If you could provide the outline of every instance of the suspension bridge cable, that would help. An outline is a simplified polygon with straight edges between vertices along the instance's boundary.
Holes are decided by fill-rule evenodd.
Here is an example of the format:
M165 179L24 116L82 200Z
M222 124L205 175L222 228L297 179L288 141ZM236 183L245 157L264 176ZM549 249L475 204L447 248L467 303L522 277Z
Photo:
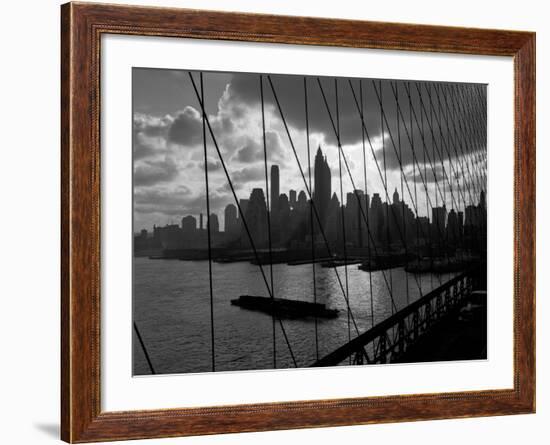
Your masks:
M351 91L354 98L355 104L364 130L367 137L373 158L386 193L386 198L389 202L389 195L384 181L384 177L378 161L374 147L370 138L368 130L365 123L364 118L359 106L353 85L349 82ZM393 141L393 136L391 130L387 124L388 129L388 133L392 142L392 146L394 147L394 152L399 164L400 170L403 171L403 164ZM414 199L405 175L405 183L417 217L419 213L417 208L414 203ZM423 185L427 193L427 184L419 171ZM413 160L419 164L415 154L413 151ZM373 80L373 85L375 88L375 84Z
M445 142L443 135L443 131L439 122L441 118L441 107L438 107L437 114L436 114L434 109L434 115L438 124L439 132L439 140ZM447 260L447 267L449 267L450 261L449 257L448 240L448 230L445 230L445 256ZM433 107L431 94L432 84L426 85L428 84L424 83L425 88L427 92L429 99L430 108L436 108ZM445 213L446 211L445 219L443 222L444 228L446 225L446 220L448 217L446 206L447 208L447 200L445 192L446 190L445 186L445 182L443 182L444 201ZM446 171L442 152L438 152L439 156L441 168L445 176L446 175ZM448 179L451 197L454 197L452 190L452 180ZM451 202L451 208L453 208L453 204ZM452 169L452 163L451 166Z
M468 157L474 171L478 180L478 187L476 199L478 198L481 191L485 189L486 183L486 178L485 171L480 170L480 166L486 166L486 158L480 157L479 153L484 147L480 145L479 136L475 125L472 121L471 113L467 114L470 110L467 109L468 99L465 95L464 88L457 87L457 93L459 96L458 102L459 100L460 107L465 115L463 119L464 125L467 128L468 132L470 148L468 151ZM485 137L485 149L487 141Z
M437 178L437 172L429 155L424 132L424 114L421 112L421 122L419 123L414 106L412 104L412 99L411 95L410 82L407 82L404 87L409 100L409 120L411 123L411 136L405 126L405 130L409 139L412 144L412 137L413 131L411 118L411 114L414 116L416 125L420 133L423 151L424 177L418 160L413 150L413 159L417 166L425 191L427 215L429 219L429 209L432 208L432 214L434 208L427 185L427 165L429 164L434 180L435 188L434 192L436 203L435 208L439 206L437 191L443 197ZM428 225L428 230L430 249L430 258L433 263L433 242L432 231ZM438 239L442 239L443 235L443 230L438 218L437 224L435 224L437 231ZM433 288L433 275L430 276L431 287ZM401 111L399 106L399 114L403 115ZM433 213L431 218L434 219ZM434 158L435 161L435 153Z
M467 117L466 122L468 127L470 139L473 148L470 152L470 160L472 157L476 160L472 165L474 171L479 172L479 165L486 166L486 160L485 163L482 157L481 160L479 156L482 135L480 135L476 125L472 121L472 113L466 113L464 102L471 104L471 94L469 98L464 91L467 88L464 86L457 88L461 96L460 104L463 111L463 115ZM483 174L480 177L480 195L486 187L486 181ZM486 228L486 215L482 208L481 211L481 229ZM481 233L475 229L474 234L475 239L477 245L481 245ZM473 205L478 206L474 201Z
M445 203L444 192L442 192L437 179L437 173L435 163L435 153L433 156L433 162L428 153L426 157L433 175L436 189ZM413 106L412 110L416 125L420 131L420 126ZM421 133L424 151L428 150L422 131ZM410 83L405 84L405 89L408 96L410 96ZM405 177L405 183L410 196L412 201L412 197L406 176ZM411 136L405 126L404 129L410 144L411 142ZM395 147L395 143L391 131L389 131L391 141L393 146ZM398 106L398 110L401 117L403 121L404 119L403 114L399 105ZM426 187L426 182L427 178L424 178L420 175L424 185ZM413 161L418 162L416 158L415 154L413 154ZM397 94L392 84L392 89L395 96ZM437 194L436 197L436 208L439 205L437 201ZM429 194L426 189L427 198L429 198ZM433 205L430 198L430 204L433 209ZM432 135L434 140L436 136ZM395 155L398 157L398 154Z
M360 118L367 137L376 166L382 182L386 197L388 203L390 200L386 180L381 169L377 158L367 129L364 122L364 118L360 109L352 83L349 80L349 83ZM343 158L353 187L355 188L353 177L345 156ZM397 232L403 244L404 242L403 234L399 226L396 222ZM325 98L325 107L328 113L334 128L334 125L330 111L327 105L326 98ZM402 170L403 168L399 155L394 144L395 153ZM415 276L415 280L420 292L420 296L422 296L423 292L417 278ZM394 221L397 222L397 216L392 206L388 206L391 208ZM324 94L321 84L319 83L323 96ZM391 133L388 127L388 131L392 140ZM341 148L340 140L339 142L339 147ZM388 225L389 223L389 215L388 217Z
M435 189L443 199L443 193L440 188L436 168L434 164L435 160L435 150L432 146L434 162L428 151L428 145L426 141L423 120L424 113L421 113L421 124L419 121L414 106L411 108L416 126L420 133L424 157L424 166L426 167L426 161L429 166L434 179ZM425 189L426 197L429 201L430 206L433 210L434 205L427 189L427 173L424 178L419 170L419 173ZM410 99L411 96L410 81L404 85L407 95ZM419 161L413 154L413 158L420 170ZM436 200L435 207L439 206L437 193L434 193ZM408 139L411 140L411 136L409 134L407 129L405 128ZM424 169L426 174L426 168Z
M428 206L434 209L434 206L427 187L427 164L429 165L434 179L435 189L434 193L435 197L435 207L439 207L438 200L438 196L436 192L438 192L443 199L444 195L439 186L436 168L435 167L429 154L425 136L423 113L421 113L421 123L419 123L414 106L410 106L409 109L412 113L417 127L420 132L423 150L424 160L424 176L422 175L420 165L415 153L413 151L413 161L416 162L418 167L420 176L425 190L425 195ZM405 90L411 104L412 105L410 82L405 83ZM438 222L435 227L438 231L438 238L442 239L444 235L443 230ZM409 141L411 141L411 137L406 127L405 130ZM433 147L434 143L431 143L432 147L434 159L435 161L435 151ZM429 230L431 244L432 237L431 230ZM405 178L405 183L407 184L406 176ZM428 213L429 216L429 209L427 206ZM434 135L432 135L432 139L434 139Z
M430 261L433 265L433 255L432 232L431 228L428 223L429 241L429 247ZM409 109L411 117L411 134L412 132L412 115L415 109L412 107L410 91L410 82L407 82L407 87L405 88L407 92L410 106ZM423 145L423 151L424 171L424 175L427 179L427 148L424 142ZM421 137L423 140L424 130L424 116L421 112L421 122L420 131ZM428 217L428 222L430 221L429 208L428 198L426 201L426 209ZM430 274L430 285L433 290L433 284L434 274ZM428 194L427 189L426 190L426 194ZM433 213L433 206L432 211Z
M356 95L350 80L350 88L354 97L355 103L360 115L363 127L367 134L367 138L371 147L372 154L377 166L378 172L382 180L386 194L387 201L389 201L389 195L387 190L387 186L383 178L382 173L367 130L357 102ZM389 124L388 125L388 133L392 142L392 146L394 147L394 151L399 163L401 171L403 172L403 165L395 144ZM417 216L418 218L418 209L414 203L408 182L405 176L405 183L407 184L407 188ZM427 185L422 176L421 172L419 171L421 177L425 188L427 200L431 203L429 196ZM417 287L419 288L420 296L422 296L423 292L422 288L417 276L414 276ZM376 89L376 85L374 81L372 81L379 103L382 105L381 97ZM392 214L396 222L397 218L392 206ZM413 159L418 162L415 154L413 151ZM399 234L403 241L403 236L399 228ZM442 232L441 226L438 231ZM432 165L432 171L435 173ZM383 116L385 117L385 113L383 112ZM387 119L385 121L387 125Z
M342 156L354 191L356 188L347 159L343 152L340 139L337 133L333 118L329 108L325 93L319 78L316 78L322 94L326 110L330 119L332 126L337 138L338 147L342 152ZM382 179L387 201L389 202L389 196L387 188L387 183L383 176L368 134L368 130L365 128L367 135L378 171ZM417 277L415 275L415 280L419 290L420 296L422 296L423 292ZM348 79L357 107L358 105L356 95L350 80ZM396 223L399 235L403 243L403 234L398 224ZM392 216L394 217L394 221L397 222L397 217L394 210L391 206ZM401 160L396 150L396 154L402 170ZM390 297L393 303L393 294L390 286ZM364 120L362 116L360 116L364 127ZM390 279L391 277L391 268L390 270ZM388 225L389 223L389 215L388 217ZM365 219L364 213L363 218Z
M307 88L307 77L303 76L304 92L305 112L306 134L306 139L308 162L308 176L309 188L312 189L311 172L311 158L310 147L309 124L308 91ZM315 235L313 215L313 201L311 198L309 207L310 213L311 253L312 251L312 269L313 291L314 303L317 303L316 278L315 249ZM318 329L318 320L317 313L315 313L314 318L315 346L316 360L320 359L319 358Z
M472 198L471 189L467 181L464 180L465 176L463 172L467 172L470 181L471 179L471 174L468 163L464 167L464 159L458 152L458 148L462 149L462 141L459 139L456 128L457 122L456 110L453 103L450 119L448 114L450 109L450 99L447 98L449 89L447 87L442 89L442 95L445 102L445 107L447 111L446 122L448 130L450 132L450 123L452 123L453 141L453 147L456 158L460 165L464 186L467 190L471 202ZM466 200L463 195L463 205L466 206ZM439 93L437 89L436 91L438 98L438 103L440 100ZM458 186L460 187L460 183L457 175Z
M400 171L403 173L405 180L405 185L410 198L414 208L416 214L418 217L418 209L415 207L414 200L409 184L404 171L403 163L399 154L397 148L392 132L386 117L384 110L382 113L385 121L388 132L389 137L393 147L395 156L398 161ZM433 208L433 205L429 197L426 180L422 176L419 170L422 182L426 192L427 199L429 199L430 204ZM373 79L372 83L379 103L382 104L381 97L377 89L376 88L376 84ZM405 131L407 136L410 144L411 138L405 126ZM413 151L413 161L418 163L418 160L416 159L416 155ZM402 113L400 107L398 107L398 111L399 111L403 121L404 118ZM430 164L432 170L435 174L434 168L432 164ZM371 150L375 151L374 150L371 145ZM387 199L389 200L389 195L387 195ZM393 90L393 85L391 84Z
M437 122L437 117L433 108L434 107L430 107L430 118L428 121L428 125L432 139L432 147L434 163L435 161L436 152L440 160L441 168L444 180L442 180L443 186L443 194L442 199L445 206L447 205L446 191L445 184L445 178L450 186L449 177L443 163L443 157L442 150L440 150L439 146L436 142L437 138L435 137L433 121L435 116ZM421 112L425 112L427 117L427 111L425 107L421 89L415 81L416 88L419 94L419 98L420 102ZM459 207L453 193L452 195L451 193L452 205ZM443 138L439 140L445 142ZM425 87L426 91L428 91L426 85ZM443 143L442 146L443 149Z
M470 94L469 94L471 101L478 116L482 118L477 120L475 127L477 131L477 135L478 147L482 148L482 141L486 141L486 133L487 125L486 121L487 117L485 110L486 110L486 104L482 103L479 89L475 86L470 89ZM486 165L486 154L482 154L480 148L477 152L478 163L482 165ZM486 217L485 208L481 207L480 212L483 220L481 226L481 230L486 229ZM481 273L483 273L483 265L481 260L479 263ZM483 251L480 251L480 261L482 256ZM479 233L480 239L481 237L481 233ZM469 118L472 120L473 116ZM485 253L486 251L486 244L485 246ZM480 241L480 247L482 246ZM478 93L476 98L476 93ZM478 121L482 120L482 122Z
M473 114L470 114L467 119L468 127L474 129L471 137L475 149L471 152L475 166L486 165L487 160L485 151L487 139L485 130L480 132L480 126L483 126L478 122L474 122ZM468 98L465 86L460 91L464 97L463 102L470 103L471 101L471 93ZM480 172L483 190L485 189L486 181L486 171ZM475 109L475 102L474 107Z
M459 234L459 221L460 207L456 211L456 218L454 227L451 227L452 247L455 247L454 254L458 260L457 250L457 246ZM445 103L444 114L446 128L447 142L447 147L451 146L451 131L449 121L449 107L446 101ZM464 194L460 195L460 184L458 172L454 177L456 187L459 191L459 200L462 195L462 209L466 208L465 198ZM452 143L455 156L456 154L455 163L459 162L461 169L462 177L464 177L465 172L462 166L461 161L458 157L454 137ZM440 95L440 86L438 83L435 88L435 92L437 97L437 102L440 108L442 108L442 103ZM451 168L451 173L453 170L453 157L451 153L447 151L449 161ZM460 258L463 262L464 256L462 249L460 252ZM447 225L447 232L449 232L449 222ZM452 176L451 178L451 187L452 185Z
M362 142L363 164L364 179L365 195L365 210L367 218L366 224L367 226L367 231L370 231L370 225L368 203L368 187L366 161L365 133L363 127L361 127ZM369 285L370 301L371 323L371 329L374 325L374 304L373 297L372 274L371 268L369 267ZM360 104L362 113L364 112L363 101L362 79L359 79ZM368 260L370 266L371 263L371 248L370 237L368 240Z
M156 373L144 342L139 330L135 321L134 320L133 325L134 329L143 352L152 375L155 375Z
M481 115L483 122L473 122L475 117L472 112L468 115L469 119L467 121L471 129L473 126L473 132L472 137L476 148L473 152L476 164L486 165L487 160L486 155L486 150L482 149L486 147L487 137L486 132L487 128L486 119L486 113L479 110L479 103L477 107L475 98L472 98L472 93L468 94L464 85L460 90L463 97L463 101L467 103L472 104L476 112ZM486 172L483 172L483 182L486 183Z
M365 125L363 116L357 100L357 98L350 79L348 79L349 84L361 119L362 125L365 131L377 169L383 183L387 202L391 201L390 200L387 188L387 185L381 170L367 129ZM317 79L325 105L328 114L334 131L336 134L336 130L330 109L319 78ZM353 188L356 189L352 174L345 155L342 153L344 162ZM396 308L393 298L391 288L386 278L384 271L382 271L386 284L386 285L390 291L390 297L392 300L393 307ZM423 292L416 276L415 279L416 283L419 288L420 296L422 296ZM392 206L391 208L393 218L394 216L394 221L397 221L397 217ZM398 229L398 233L403 242L403 235L399 226L397 225ZM339 150L342 150L340 139L337 134L338 146ZM401 169L403 168L398 154L396 150L396 156L399 160ZM361 212L365 221L366 221L364 213L361 208ZM368 235L372 238L370 231ZM378 255L375 248L375 254Z
M271 77L268 75L267 77L280 115L292 149L296 161L309 199L313 201L313 196L311 190L308 186L308 184L291 135L281 106ZM329 256L332 257L330 246L322 225L318 210L313 202L312 205L316 221L320 228L320 232ZM335 273L340 288L348 306L349 304L341 278L334 264L331 266ZM358 334L360 334L352 311L351 313L351 319Z
M384 177L384 186L386 193L387 198L386 205L386 250L388 255L390 251L390 224L389 213L390 203L388 191L387 172L386 151L385 144L384 121L383 117L384 109L383 111L382 88L382 82L383 81L379 80L380 96L380 124L381 128L382 150L383 155ZM389 269L390 284L392 295L393 293L393 287L392 268ZM395 217L394 222L397 226L397 221Z
M338 144L338 148L342 153L342 158L352 185L352 187L357 198L358 199L356 190L358 189L355 185L351 171L345 155L344 156L339 138L336 132L336 128L328 104L326 97L319 78L316 79L320 88L321 93L323 97L324 104L331 122L334 133L335 132ZM391 291L391 287L388 281L384 270L381 270L386 286L390 292L390 296L392 304L392 312L393 310L397 311L397 307L394 300L393 295ZM378 257L378 253L375 245L373 236L369 229L368 231L369 237L373 242L373 246L375 250L376 257ZM361 207L359 207L361 213L364 221L366 222L366 217L364 213L364 209Z
M205 186L207 214L207 232L208 254L208 267L209 285L210 307L211 346L211 361L212 371L215 372L215 347L214 324L213 297L212 257L211 232L211 222L210 201L208 166L206 134L205 116L206 112L203 108L202 113L202 131L204 155ZM200 89L201 99L204 104L203 72L200 72Z
M471 145L471 141L466 137L465 132L467 131L463 126L464 117L463 114L464 111L455 95L454 85L449 88L449 99L451 102L453 110L453 126L455 135L460 142L458 146L461 157L468 173L468 181L466 182L469 192L470 204L474 205L475 201L475 197L479 191L479 179L478 172L474 169L474 165L472 164L468 146Z
M409 257L408 255L407 236L407 230L406 232L407 225L405 219L404 187L403 180L404 176L404 172L401 172L400 176L401 194L402 199L401 204L402 216L401 223L403 227L404 237L404 243L405 255L407 262ZM396 107L396 115L397 125L398 139L399 155L402 160L402 154L400 122L399 116L397 108L398 108L399 104L398 96L396 95L395 99ZM407 304L410 304L409 287L408 275L409 274L405 273L406 289L406 296ZM422 287L420 283L420 288Z
M438 153L440 160L443 173L447 180L451 195L452 201L459 209L459 200L454 198L454 195L452 191L452 180L447 173L447 171L444 166L443 155L443 149L445 149L450 167L450 176L457 175L459 174L454 170L452 162L452 158L447 142L443 136L443 133L441 119L441 104L439 104L438 110L438 114L434 114L439 131L440 135L440 141L442 141L441 150L438 149ZM426 91L428 95L430 106L431 108L436 109L432 102L432 98L431 89L432 88L431 84L429 89L425 86ZM464 202L464 196L459 188L458 192L462 197ZM443 183L444 189L445 192L445 183Z
M436 160L436 151L435 136L433 130L433 109L430 108L430 113L429 120L426 113L426 119L431 136L432 147L432 154L434 162L435 164ZM419 89L417 84L415 84L417 91L419 95L420 107L421 115L423 111L421 90ZM442 255L441 254L441 241L442 237L438 236L437 251L438 256ZM434 179L437 186L438 182L438 178L434 169ZM444 192L442 196L443 202L443 207L445 210L445 196ZM439 229L441 223L439 215L437 219L437 225ZM442 285L442 279L440 275L438 275L439 284ZM437 205L437 196L436 194L436 207Z
M447 130L447 152L450 162L452 162L453 157L449 150L451 144L455 155L454 159L459 163L461 175L460 176L456 171L454 175L456 181L460 177L464 178L466 171L464 168L463 160L459 155L457 150L458 142L456 137L454 121L453 124L453 130L451 133L451 119L449 118L450 108L447 98L446 89L439 85L436 85L435 91L439 107L443 107L441 97L443 97L445 104L445 112L444 117ZM461 193L463 204L465 207L466 198L463 192ZM457 182L457 190L461 191L460 182ZM471 193L470 188L467 191L471 199ZM451 163L451 173L453 169ZM452 139L452 145L451 142L451 137Z
M254 256L258 264L262 277L271 298L272 293L264 270L263 268L256 248L249 228L243 213L226 165L222 155L206 112L204 102L202 101L195 82L190 72L188 72L196 97L205 116L205 121L212 139L232 193L240 214L243 215L242 221L253 251ZM281 320L278 316L277 319L281 329L295 368L297 367L297 363L285 329Z
M265 187L266 185L267 218L268 246L269 250L271 297L272 304L274 307L275 290L274 285L273 270L272 245L271 214L273 213L273 209L276 204L270 201L269 183L268 179L267 156L267 150L265 126L264 98L263 87L263 76L259 75L261 107L262 123L263 149L264 153ZM274 309L272 312L272 330L273 368L277 369L276 350L276 331Z
M458 142L456 138L455 125L453 121L453 131L452 133L450 124L451 120L449 114L451 113L449 104L447 100L446 88L439 85L436 85L435 92L437 97L437 101L440 107L442 107L441 95L443 97L445 104L445 113L444 115L447 132L447 139L448 137L447 147L451 146L451 136L452 138L452 145L455 157L454 156L455 161L459 163L462 175L461 177L457 174L454 175L457 187L460 191L460 178L464 180L466 172L462 159L459 155L457 150ZM461 245L463 243L462 227L459 226L458 222L458 212L457 215L457 222L453 236L454 238L459 236ZM465 213L466 205L466 199L464 194L462 194L462 204ZM465 186L467 192L471 200L471 191L466 181ZM452 170L452 162L453 156L448 151L449 161L451 164L451 172ZM461 249L461 259L464 260L464 253ZM454 239L454 243L456 244L458 240ZM459 212L460 208L456 210Z
M448 121L452 122L454 138L454 147L456 156L459 161L462 172L467 171L468 178L462 177L463 185L467 190L470 199L469 203L473 203L472 193L471 188L474 187L474 194L475 192L475 183L473 183L473 178L463 150L463 139L459 135L457 131L457 126L460 122L458 117L456 108L454 102L451 102L452 98L452 91L448 85L444 89L443 96L447 108L449 108L449 103L451 103L452 110L451 112L452 116ZM464 201L464 210L462 224L460 228L460 240L461 246L465 247L464 240L464 230L465 214L467 205ZM458 152L460 149L460 155Z
M421 264L420 246L419 215L417 210L415 221L416 223L416 242L417 246L416 253L419 268ZM412 137L410 143L411 151L413 155L413 160L415 156L416 157L415 149L415 145L412 121L412 114L411 109L412 105L409 96L409 123ZM418 209L417 177L416 174L416 163L413 161L412 166L413 164L414 200L414 208ZM403 124L406 129L406 123L403 115L402 117ZM420 275L420 286L422 289L422 275ZM399 110L399 103L397 100L398 112ZM429 225L428 226L428 232L430 232ZM398 90L398 85L396 85L396 89ZM427 212L428 215L428 209Z
M381 93L376 88L376 84L373 79L372 83L378 99L379 103L382 108L382 112L394 150L397 159L400 166L401 174L404 179L410 197L417 217L419 216L418 209L416 201L413 197L403 167L401 156L397 151L395 141L387 119L386 114L383 110ZM419 173L424 186L427 203L433 208L425 179L423 178L416 154L412 149L413 159L413 167L416 162L419 169ZM403 121L405 120L399 104L398 95L398 90L396 82L390 83L396 101L397 113L398 119L400 115ZM406 126L404 126L405 131L409 140L411 147L414 145L412 131L410 136ZM437 228L439 233L439 238L442 239L444 235L444 227L442 228L438 220ZM426 175L426 147L425 142L423 139L424 151L424 157L425 177ZM435 179L437 179L437 174L433 165L428 155L428 160L430 160L430 165ZM422 296L422 287L415 274L415 280ZM410 89L407 91L407 85L411 86L409 82L405 87L409 101L411 105ZM436 188L444 197L444 192L442 193L436 181ZM431 240L431 231L428 230L430 238ZM409 110L415 110L410 105ZM436 196L436 207L437 205L437 194ZM432 278L432 288L433 286L433 276Z
M461 152L463 155L470 174L470 181L474 190L474 197L470 196L470 200L471 205L475 205L476 201L474 201L482 188L482 180L478 170L473 162L472 153L472 149L467 148L468 146L473 147L476 145L472 138L474 133L467 118L467 111L463 106L461 99L456 91L458 91L458 87L455 91L455 85L451 90L451 99L453 103L453 107L460 116L458 122L459 130L462 136Z
M349 301L349 282L348 277L346 237L346 224L343 192L342 163L340 150L338 151L339 167L339 177L340 191L342 228L343 253L344 257L344 270L346 294ZM336 77L334 80L335 95L336 111L336 125L337 137L340 138L339 106L338 89L338 80ZM350 305L348 305L347 315L348 331L348 342L351 341L350 318ZM351 365L351 357L350 355L349 360Z

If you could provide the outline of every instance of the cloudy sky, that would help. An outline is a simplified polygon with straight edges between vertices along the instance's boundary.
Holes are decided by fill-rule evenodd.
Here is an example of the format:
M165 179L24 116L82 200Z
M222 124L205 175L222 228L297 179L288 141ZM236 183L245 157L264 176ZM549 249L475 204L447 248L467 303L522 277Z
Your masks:
M307 77L311 162L319 145L327 157L332 173L332 190L340 197L340 175L336 129L338 116L341 145L350 171L342 160L342 184L344 195L355 187L365 190L362 132L365 136L367 189L370 195L377 192L386 200L383 179L386 175L390 197L396 187L413 211L416 205L419 215L426 215L430 205L441 205L445 197L448 208L462 209L471 202L475 188L479 187L480 177L475 172L485 168L485 86L349 79L321 77ZM188 71L133 68L134 230L151 229L154 224L180 223L182 216L206 214L204 160L201 108ZM265 188L264 161L259 74L203 72L205 109L224 162L239 199L248 197L253 187ZM277 164L280 169L280 192L288 194L289 189L306 190L268 78L263 75L266 141L268 165ZM304 76L270 75L304 174L308 175L304 82ZM223 228L223 208L234 201L220 158L207 128L207 146L211 210L218 214ZM363 133L359 114L362 90L364 120L366 129ZM193 71L192 75L200 94L200 74ZM430 200L427 204L423 181L427 184ZM338 91L338 114L336 110L336 87ZM402 161L403 174L398 159Z

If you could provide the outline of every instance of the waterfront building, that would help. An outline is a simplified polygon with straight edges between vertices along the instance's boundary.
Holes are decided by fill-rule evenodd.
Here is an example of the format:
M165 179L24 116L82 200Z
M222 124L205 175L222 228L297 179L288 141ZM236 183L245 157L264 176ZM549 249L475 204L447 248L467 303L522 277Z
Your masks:
M448 214L447 221L446 234L448 242L454 244L458 242L460 236L459 229L458 215L453 208Z
M265 197L263 189L259 188L254 188L250 196L246 210L245 217L248 229L256 248L266 247L267 243L267 209ZM245 240L245 245L250 245L247 233L241 233L241 239Z
M385 214L382 202L379 193L374 193L372 197L369 215L369 222L371 230L371 234L376 244L380 244L385 238L384 227Z
M196 231L196 227L197 223L196 218L190 215L183 217L181 221L181 227L183 232L186 233L193 233Z
M434 241L441 242L445 235L446 223L447 215L446 206L444 205L441 207L432 207L432 238Z
M302 190L301 190L298 195L297 203L296 206L298 210L302 211L306 209L307 207L307 200L306 193Z
M215 234L219 232L219 222L218 217L215 213L211 213L209 217L208 222L208 226L212 234Z
M297 198L296 191L294 190L290 190L289 193L289 203L292 209L293 208L295 207L297 202Z
M228 204L224 210L224 231L229 234L233 234L237 231L238 227L238 223L237 210L236 206L232 204Z

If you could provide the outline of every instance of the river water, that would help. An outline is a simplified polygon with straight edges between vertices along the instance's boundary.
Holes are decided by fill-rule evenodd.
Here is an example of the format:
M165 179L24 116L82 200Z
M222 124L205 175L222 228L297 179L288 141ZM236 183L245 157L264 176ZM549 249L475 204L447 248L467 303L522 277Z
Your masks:
M147 258L134 258L134 318L157 374L207 372L212 370L210 298L207 261L152 260ZM305 367L314 362L317 356L322 357L348 341L349 336L353 337L371 327L373 317L375 325L392 314L391 294L398 310L419 297L421 288L423 295L447 280L450 276L416 275L408 274L401 268L369 273L358 269L356 264L347 266L347 289L351 311L357 330L351 320L349 334L347 305L334 268L323 268L318 263L315 267L317 301L341 311L336 319L318 319L316 342L314 319L283 319L282 323L298 366ZM260 268L247 262L232 263L213 263L213 294L215 371L273 369L273 342L272 317L268 314L244 309L230 304L230 300L245 294L269 296ZM313 301L313 273L311 264L295 266L277 264L273 266L275 297ZM276 322L276 354L277 368L294 367L281 327ZM150 374L144 353L134 334L133 351L133 375ZM346 289L345 266L339 266L337 271L344 289ZM263 266L268 282L270 282L270 266ZM371 307L371 280L372 284L372 312Z

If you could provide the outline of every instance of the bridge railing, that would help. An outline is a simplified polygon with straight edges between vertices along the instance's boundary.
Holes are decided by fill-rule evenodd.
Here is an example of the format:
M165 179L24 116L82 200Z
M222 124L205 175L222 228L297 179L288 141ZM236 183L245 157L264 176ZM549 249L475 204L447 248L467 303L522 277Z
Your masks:
M464 302L472 292L476 273L476 269L471 269L454 277L445 283L391 316L341 347L312 364L311 367L334 366L351 358L352 364L370 364L395 362L424 334L438 321L452 311L462 306Z

